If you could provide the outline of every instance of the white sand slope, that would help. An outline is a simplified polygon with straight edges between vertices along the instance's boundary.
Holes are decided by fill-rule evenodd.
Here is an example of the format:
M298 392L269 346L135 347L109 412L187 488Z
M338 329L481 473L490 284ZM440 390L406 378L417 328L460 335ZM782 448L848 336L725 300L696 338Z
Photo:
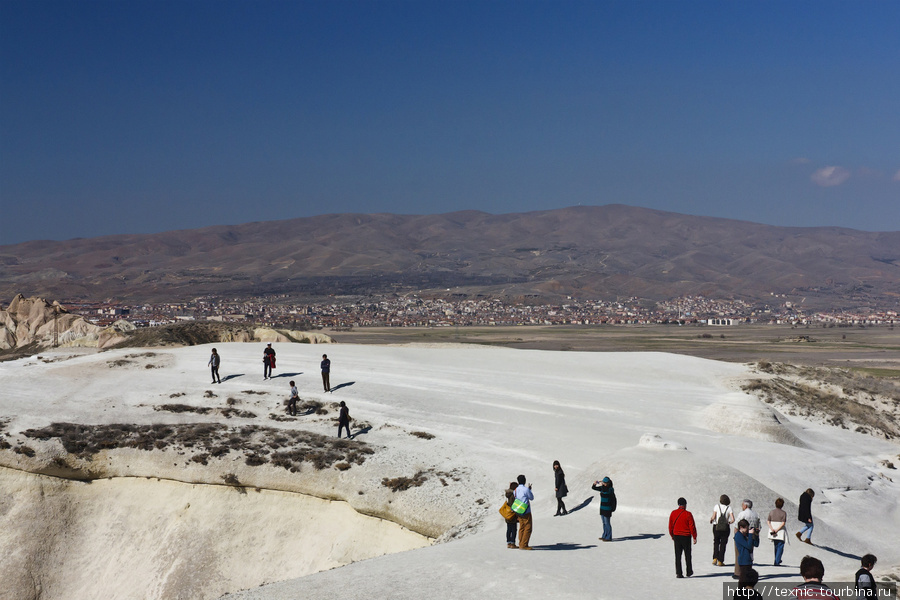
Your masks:
M786 417L740 391L738 382L749 374L747 367L661 353L561 353L464 346L330 346L333 394L323 394L317 366L323 346L278 345L278 375L287 373L298 382L303 399L346 400L355 419L372 427L358 438L380 449L366 466L335 474L320 474L240 470L241 482L320 495L326 490L364 512L389 514L420 531L413 513L447 525L461 521L438 545L354 563L348 566L235 594L235 598L418 598L434 594L458 599L513 594L527 598L619 598L662 593L674 598L718 597L732 570L711 566L712 537L708 520L719 494L752 498L764 519L777 496L786 498L791 530L796 531L796 501L807 487L815 488L816 547L791 543L785 551L786 567L759 566L761 574L776 581L796 581L798 560L807 552L824 560L828 579L851 577L865 551L880 556L876 573L899 571L900 545L887 532L900 530L899 485L878 461L897 458L900 446L847 431ZM0 408L11 433L57 421L95 423L215 420L210 417L165 414L151 410L177 392L184 403L214 403L247 389L270 390L257 411L263 418L286 391L288 376L262 382L259 344L219 344L223 376L240 375L210 387L205 366L210 347L168 349L149 359L155 368L106 366L129 353L118 351L47 363L33 358L0 365ZM521 472L535 483L534 553L506 549L503 525L497 512L505 486ZM667 516L679 495L686 497L700 529L692 579L675 581L671 543L665 533ZM619 502L613 520L614 544L599 544L600 523L590 482L605 475L614 479ZM570 516L555 519L551 463L558 458L568 474ZM430 469L432 474L423 487L386 496L379 479ZM182 468L184 481L216 480L198 465ZM332 424L321 420L282 425L332 434ZM6 451L0 458L15 469L34 466L27 458ZM254 532L253 543L282 547L282 536ZM757 552L758 562L771 563L772 549L765 540ZM443 487L436 472L452 473L460 480ZM128 474L124 465L110 465L110 475ZM433 440L411 436L415 431L434 434ZM202 398L207 389L215 390L217 399ZM160 464L166 478L177 474Z

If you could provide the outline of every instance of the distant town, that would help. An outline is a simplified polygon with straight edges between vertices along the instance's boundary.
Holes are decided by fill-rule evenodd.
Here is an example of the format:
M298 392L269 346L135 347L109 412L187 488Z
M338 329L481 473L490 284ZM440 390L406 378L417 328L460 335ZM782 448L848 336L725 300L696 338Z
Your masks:
M422 297L411 294L391 297L335 298L317 302L304 302L287 295L245 299L198 298L190 302L138 304L63 302L67 309L98 325L105 326L124 319L139 327L156 326L191 320L253 323L276 328L307 330L327 328L337 330L359 327L423 327L549 325L691 324L714 326L734 326L742 324L764 324L826 327L891 326L898 322L898 312L894 310L817 311L805 310L773 294L771 304L688 296L660 302L637 298L608 301L572 299L557 304L517 303L480 296Z

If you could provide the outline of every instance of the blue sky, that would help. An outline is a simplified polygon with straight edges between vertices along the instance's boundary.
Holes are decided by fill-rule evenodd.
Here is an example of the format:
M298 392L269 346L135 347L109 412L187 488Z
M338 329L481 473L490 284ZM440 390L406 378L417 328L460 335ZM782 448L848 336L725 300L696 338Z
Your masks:
M386 1L82 1L0 0L0 243L149 232L344 212L437 213L471 209L500 213L616 203L791 226L833 225L876 231L900 229L900 3L885 1L630 1L626 2Z

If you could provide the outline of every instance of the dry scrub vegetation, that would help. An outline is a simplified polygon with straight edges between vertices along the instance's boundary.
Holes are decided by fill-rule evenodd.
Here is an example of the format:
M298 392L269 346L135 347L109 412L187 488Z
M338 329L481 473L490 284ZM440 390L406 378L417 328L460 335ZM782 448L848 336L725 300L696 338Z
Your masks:
M297 473L305 462L318 470L335 466L339 463L360 465L375 451L364 442L333 438L310 432L269 428L252 425L236 427L215 423L137 425L129 424L87 425L68 423L55 423L40 429L30 429L23 432L26 437L45 441L57 438L68 453L78 458L88 460L101 451L118 448L134 448L145 451L171 449L192 453L191 461L206 465L209 459L221 457L235 451L245 456L245 463L250 466L269 464Z
M849 370L819 367L800 367L779 363L761 361L757 366L758 371L772 376L750 381L741 389L754 393L786 414L821 419L830 424L887 439L893 439L900 436L900 382L896 379L857 374Z

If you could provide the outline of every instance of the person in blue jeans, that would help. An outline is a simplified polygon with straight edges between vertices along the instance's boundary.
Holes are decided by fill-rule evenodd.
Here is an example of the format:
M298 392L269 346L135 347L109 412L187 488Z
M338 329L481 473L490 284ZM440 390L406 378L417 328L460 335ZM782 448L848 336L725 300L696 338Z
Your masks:
M513 512L513 515L510 519L506 521L507 526L506 535L507 545L508 549L516 549L516 537L518 522L517 516ZM510 482L508 489L505 490L506 502L511 508L516 498L515 493L518 486L518 482Z
M774 566L780 566L782 562L782 558L785 542L785 530L787 518L787 514L783 509L784 501L781 497L775 500L775 508L769 514L767 520L769 531L769 538L774 542Z
M741 519L738 523L738 531L734 534L734 540L735 546L738 550L738 557L737 562L740 575L732 576L736 579L742 579L752 567L753 563L753 548L759 546L759 539L758 532L754 529L750 527L749 522L745 519Z
M609 477L604 477L602 481L597 481L592 485L592 489L599 492L601 497L600 512L601 519L603 526L603 532L600 540L606 542L612 541L611 514L615 511L617 502L612 481Z
M812 489L807 489L801 496L799 501L798 520L805 525L796 533L796 537L800 540L812 546L811 537L814 525L811 513L811 506L815 493ZM804 532L808 532L806 539L801 538Z

